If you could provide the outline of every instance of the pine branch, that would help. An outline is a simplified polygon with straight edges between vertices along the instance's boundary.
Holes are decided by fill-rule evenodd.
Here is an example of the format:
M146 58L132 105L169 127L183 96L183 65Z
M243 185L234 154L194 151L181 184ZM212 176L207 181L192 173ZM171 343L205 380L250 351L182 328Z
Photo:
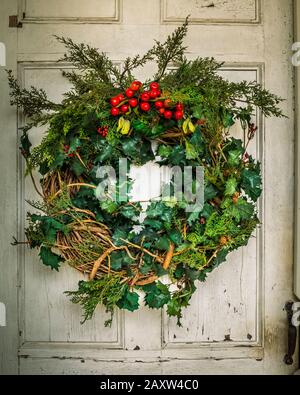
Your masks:
M13 75L11 70L7 70L10 93L11 100L10 101L11 105L16 105L22 108L25 116L27 116L30 118L34 117L36 119L35 123L39 121L43 116L43 111L48 111L52 110L57 111L62 107L60 105L48 100L46 93L43 89L38 89L32 86L30 89L25 89L20 87L17 80Z
M183 47L183 40L187 34L188 20L188 16L182 26L178 27L167 39L163 44L156 40L156 45L153 47L152 52L157 62L158 66L158 70L156 74L154 79L158 82L162 78L169 64L172 63L182 62L183 60L184 53L187 47Z
M119 85L122 87L126 86L127 83L133 80L133 78L132 71L139 67L143 66L145 64L149 61L153 60L153 49L151 49L145 54L141 58L139 54L132 58L128 57L126 58L124 63L124 67L119 79ZM127 74L127 76L126 80L124 83L124 79Z
M63 44L67 48L67 52L60 61L65 61L71 63L79 69L90 74L94 74L99 80L104 82L111 85L114 81L118 81L120 78L120 72L118 69L108 57L105 53L101 53L95 48L83 43L79 44L74 43L71 38L67 38L55 36L57 40Z

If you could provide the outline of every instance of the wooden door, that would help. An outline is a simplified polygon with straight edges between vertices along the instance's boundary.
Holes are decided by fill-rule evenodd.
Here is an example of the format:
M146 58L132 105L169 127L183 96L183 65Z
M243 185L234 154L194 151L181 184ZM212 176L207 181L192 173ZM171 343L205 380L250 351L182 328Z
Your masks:
M0 72L4 95L1 102L1 174L1 237L2 265L0 281L0 295L7 308L7 327L0 328L3 372L26 374L75 373L109 374L113 372L121 374L147 373L170 374L206 374L273 373L284 374L294 371L295 367L286 367L283 362L287 339L286 315L283 309L285 302L292 297L293 215L293 96L292 65L290 61L293 10L291 0L230 0L226 1L190 0L50 0L2 0L0 7L2 41L7 43L7 66L15 71L23 86L35 85L44 88L52 99L59 100L68 85L61 75L61 70L71 65L56 62L64 50L52 36L58 35L89 43L108 53L113 60L122 67L122 61L126 56L142 52L151 47L154 38L162 39L190 13L191 23L186 41L190 59L199 56L213 56L225 63L221 73L229 79L257 81L286 99L282 108L289 118L264 120L258 112L255 120L259 125L259 133L250 150L262 161L264 176L264 193L259 205L262 225L245 249L231 254L228 261L212 273L205 284L200 284L190 306L184 314L183 327L179 327L163 313L144 308L134 313L117 313L111 329L102 326L106 318L103 308L97 309L95 319L80 326L80 308L70 303L62 291L75 289L81 276L69 267L65 267L57 274L40 264L36 253L24 248L15 249L8 247L12 235L17 234L22 240L27 206L23 200L35 197L29 178L24 180L22 160L16 157L17 138L16 123L21 126L23 121L21 113L16 120L15 110L10 108L4 73ZM18 15L19 28L8 28L9 15ZM31 132L31 139L37 143L41 137L42 129ZM151 74L150 69L137 76L142 79ZM239 137L240 132L238 128L232 132Z

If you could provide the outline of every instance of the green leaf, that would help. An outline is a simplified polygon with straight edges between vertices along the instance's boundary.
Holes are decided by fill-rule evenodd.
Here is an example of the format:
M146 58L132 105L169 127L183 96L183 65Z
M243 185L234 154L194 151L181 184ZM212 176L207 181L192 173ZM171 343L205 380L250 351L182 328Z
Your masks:
M105 161L111 157L113 153L113 147L110 145L106 145L105 147L104 145L102 152L95 158L95 162L97 163L101 163Z
M241 161L242 150L233 150L228 152L228 164L231 166L238 166Z
M234 115L232 113L226 112L223 119L223 123L225 128L228 128L234 125L235 123L234 119Z
M187 219L187 221L190 226L199 219L200 215L200 212L195 211L191 213L190 213Z
M204 112L203 107L199 105L200 106L193 107L192 109L193 117L198 118L196 119L200 119L204 118Z
M212 184L208 182L205 186L204 196L204 200L207 201L212 199L217 196L218 192L218 191Z
M251 219L254 213L255 208L254 205L248 202L243 198L240 198L237 202L236 204L233 204L226 209L226 213L227 213L234 217L238 222L241 220L247 220Z
M157 136L163 133L165 129L162 125L158 124L157 124L153 126L151 130L151 135L153 136Z
M139 214L140 213L139 209L130 205L125 205L127 206L123 206L120 210L120 212L123 216L132 220L136 219L136 218Z
M59 256L53 253L49 247L42 246L40 249L39 255L44 265L49 266L50 266L52 270L55 269L53 270L59 271L60 263L61 262L63 261L62 257Z
M70 143L70 147L68 153L68 154L73 153L75 152L77 148L81 146L81 142L79 138L78 137L74 137L76 138L71 139Z
M101 209L110 214L111 214L117 211L118 207L118 204L115 202L111 200L107 200L105 201L101 201L100 204Z
M158 148L157 152L160 157L164 158L168 158L172 151L172 147L163 145L160 145Z
M260 196L262 192L262 181L261 176L258 171L259 171L259 169L255 171L256 170L252 170L246 169L242 172L242 183L241 185L247 195L255 202L257 201Z
M54 244L56 241L56 235L58 231L62 231L65 235L68 233L69 229L66 225L58 221L53 218L47 216L43 216L35 214L31 214L31 220L34 222L38 222L42 231L44 237L44 241L45 241L50 244Z
M82 175L85 171L86 169L78 159L79 158L76 158L72 161L71 168L76 175L78 176Z
M170 239L174 244L179 245L182 243L182 234L177 230L172 230L168 235Z
M139 307L139 296L137 293L129 291L129 287L126 287L123 297L117 302L117 306L121 309L124 309L128 310L132 312L138 309Z
M147 218L146 218L143 223L143 225L149 226L150 227L156 230L161 230L163 227L163 223L161 221L153 219Z
M127 138L122 141L122 147L125 155L129 156L134 158L139 157L139 150L137 146L137 140L133 138Z
M161 308L170 301L171 297L170 292L167 286L159 281L155 284L153 284L143 287L143 289L146 293L145 297L145 301L146 305L152 308L158 309Z
M120 240L122 239L125 240L129 240L129 235L127 230L118 228L114 233L112 237L113 243L117 246L119 246L124 245L124 241Z
M194 145L192 144L191 144L187 139L185 143L186 147L186 158L189 159L189 160L198 158L198 153Z
M226 181L225 188L225 196L231 196L236 192L237 184L237 180L235 178L231 177Z
M157 241L155 245L156 248L160 250L165 250L165 251L169 250L170 243L169 239L165 236L161 236L163 237L160 237Z
M125 266L128 266L133 263L133 261L128 255L125 251L113 251L111 255L111 268L114 270L118 270Z

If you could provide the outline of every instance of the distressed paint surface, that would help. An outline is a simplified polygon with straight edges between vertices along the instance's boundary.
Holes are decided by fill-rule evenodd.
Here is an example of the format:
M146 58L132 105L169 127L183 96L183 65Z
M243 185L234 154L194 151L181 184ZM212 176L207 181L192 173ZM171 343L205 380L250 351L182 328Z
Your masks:
M183 1L179 0L162 0L163 15L164 21L171 22L182 20L184 15L191 15L191 20L196 23L207 22L234 22L232 23L246 22L250 23L256 21L258 17L258 7L260 3L260 0L190 0Z
M48 0L26 0L22 10L25 14L24 21L33 21L37 22L45 20L54 20L58 21L74 19L83 20L83 19L102 20L106 19L112 21L116 20L119 14L120 0L88 0L84 1L78 0L64 0L63 2L59 0L52 0L50 6Z
M282 309L284 302L292 297L293 149L292 72L288 51L291 43L292 1L266 0L262 2L263 24L239 26L240 20L253 18L254 1L240 2L234 14L231 7L234 1L214 2L216 7L206 7L206 25L191 24L186 42L189 47L188 57L214 56L230 65L222 72L230 79L261 80L267 88L286 98L283 109L290 118L279 120L268 120L251 149L264 162L265 190L261 208L263 226L261 232L243 251L235 252L226 263L210 275L206 284L201 284L184 319L185 328L179 329L161 313L144 308L135 313L127 312L116 319L111 331L103 328L104 312L99 308L96 318L85 327L79 327L80 311L67 300L61 291L75 287L79 277L73 269L65 267L59 275L40 265L36 253L21 252L19 269L20 295L20 330L22 334L20 353L20 370L21 374L70 373L110 373L114 370L120 373L169 373L173 374L192 373L271 373L282 374L294 371L292 367L285 367L282 362L286 343L286 316ZM19 72L25 86L33 84L45 87L52 97L59 99L66 87L54 62L64 49L53 40L53 34L69 36L76 41L85 41L107 52L117 62L138 51L142 53L152 45L154 37L159 38L172 31L174 27L160 23L164 15L160 0L123 0L121 24L92 24L88 27L70 23L51 24L27 23L18 32L18 52ZM199 19L199 6L207 2L176 0L174 8L168 11L172 18L185 17L185 8L192 6L191 16ZM42 9L45 18L57 15L50 2L41 2L31 13L37 17ZM218 9L217 17L223 22L231 18L236 18L230 26L223 26L208 22L215 11L211 8ZM72 16L84 18L92 14L86 1L84 12L73 3ZM23 190L24 196L34 198L30 182L26 179ZM149 68L138 72L138 77L143 79L153 71ZM17 342L12 337L11 346L5 352L17 349ZM20 206L20 217L24 220L25 207ZM16 265L16 261L13 257L9 276ZM14 117L5 110L4 115L11 121ZM41 131L37 131L35 143L39 140ZM241 131L237 128L233 132L237 137ZM11 123L12 135L16 131ZM280 168L274 168L280 162Z

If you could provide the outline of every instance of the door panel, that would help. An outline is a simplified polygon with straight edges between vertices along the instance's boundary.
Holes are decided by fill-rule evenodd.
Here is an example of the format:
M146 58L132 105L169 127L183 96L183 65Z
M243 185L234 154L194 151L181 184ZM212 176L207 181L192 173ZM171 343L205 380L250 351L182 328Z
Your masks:
M125 56L144 52L153 44L153 37L162 39L190 12L192 21L187 38L188 57L211 56L226 62L221 73L231 80L259 81L288 100L282 105L289 119L264 121L259 113L253 119L260 127L256 140L252 141L250 150L262 163L265 176L265 193L258 206L262 225L254 234L247 247L230 255L228 261L210 274L206 283L199 284L190 306L184 313L182 328L178 328L175 321L163 313L143 308L137 312L116 313L111 330L102 326L107 316L102 308L97 309L95 318L83 326L79 324L81 311L68 300L62 291L74 289L82 276L66 266L57 274L40 264L36 253L23 248L19 250L20 316L20 329L22 336L19 349L21 373L110 373L114 370L119 373L142 373L282 373L292 371L282 364L286 339L286 318L282 308L292 294L292 237L293 181L292 177L293 159L292 69L287 52L291 38L292 1L273 0L215 1L213 7L209 1L153 0L86 1L84 9L78 0L64 2L27 0L19 3L19 9L25 12L22 29L18 29L18 63L19 77L23 86L35 85L45 88L50 97L59 100L67 86L59 71L70 66L56 63L64 48L53 39L54 34L68 36L77 41L85 41L108 53L115 62L121 64ZM37 198L29 179L23 179L23 169L20 165L19 199L19 238L25 237L23 231L27 206L23 200ZM149 185L141 188L151 194L150 185L153 174L151 167L143 170ZM138 72L138 77L143 79L153 73L152 65ZM43 130L32 131L34 143L39 143ZM237 126L231 133L239 138L242 132ZM277 162L281 167L274 171ZM136 199L141 198L137 190Z

